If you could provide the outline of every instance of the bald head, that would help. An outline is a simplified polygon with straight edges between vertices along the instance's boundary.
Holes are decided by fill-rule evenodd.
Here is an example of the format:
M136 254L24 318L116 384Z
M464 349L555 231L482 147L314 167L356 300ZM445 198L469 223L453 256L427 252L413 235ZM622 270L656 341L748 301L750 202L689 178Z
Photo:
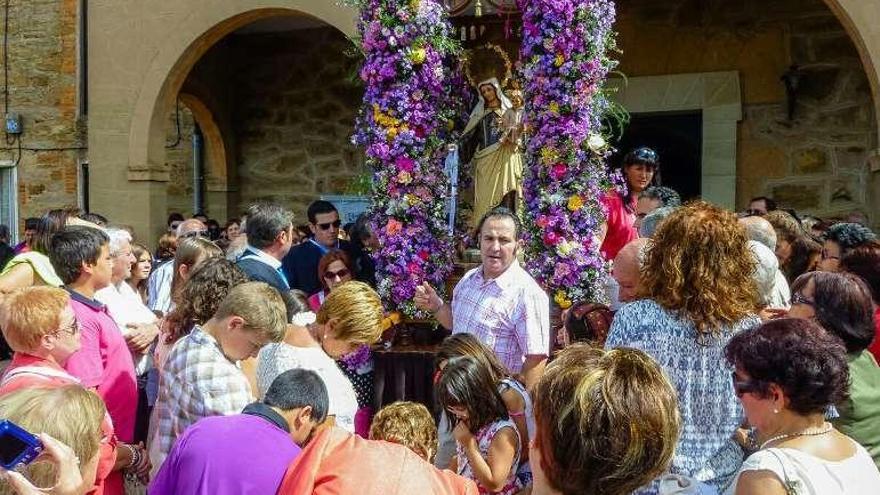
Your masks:
M179 238L183 237L194 232L200 232L208 230L206 226L202 221L194 218L186 220L179 225L176 231L176 236Z
M640 238L630 242L620 250L614 260L612 274L619 286L618 300L622 303L626 303L635 299L637 291L639 285L641 265L644 259L644 252L646 247L650 244L651 240L646 238Z
M745 229L748 239L762 244L775 252L777 243L777 235L772 225L765 219L759 216L751 216L740 218L739 222Z

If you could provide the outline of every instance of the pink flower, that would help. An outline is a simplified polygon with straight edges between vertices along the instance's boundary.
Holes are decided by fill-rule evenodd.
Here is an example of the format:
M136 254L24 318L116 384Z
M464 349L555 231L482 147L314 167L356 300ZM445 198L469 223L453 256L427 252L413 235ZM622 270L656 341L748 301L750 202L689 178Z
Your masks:
M545 244L549 246L554 246L560 242L561 238L555 231L549 231L544 234L543 239Z
M567 170L567 166L563 163L556 163L551 167L550 174L551 178L557 181L563 179Z
M536 225L541 228L545 228L549 223L549 222L548 218L544 215L539 215L536 221Z
M406 157L399 157L396 161L396 166L400 169L407 172L412 172L415 167L415 162L413 159Z

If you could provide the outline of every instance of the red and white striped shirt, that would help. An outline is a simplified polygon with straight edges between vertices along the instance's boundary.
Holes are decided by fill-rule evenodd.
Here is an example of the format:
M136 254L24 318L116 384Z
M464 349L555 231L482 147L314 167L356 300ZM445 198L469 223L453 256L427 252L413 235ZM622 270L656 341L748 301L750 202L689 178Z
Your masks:
M481 267L470 270L455 287L452 301L453 333L470 333L494 351L500 362L513 373L521 372L525 356L548 356L550 347L549 298L533 278L514 260L510 267L496 279L485 279Z

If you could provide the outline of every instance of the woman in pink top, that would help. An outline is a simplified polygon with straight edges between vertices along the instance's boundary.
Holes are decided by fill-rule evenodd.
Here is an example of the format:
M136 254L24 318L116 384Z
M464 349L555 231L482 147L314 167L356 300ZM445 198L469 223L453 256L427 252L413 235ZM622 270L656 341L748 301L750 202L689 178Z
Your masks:
M601 233L602 243L600 251L606 260L613 260L619 251L628 243L638 237L638 232L634 225L636 219L635 210L639 194L650 186L660 184L659 157L655 151L646 147L641 147L630 152L623 159L622 171L626 182L627 192L624 196L614 189L610 190L602 200L607 217Z

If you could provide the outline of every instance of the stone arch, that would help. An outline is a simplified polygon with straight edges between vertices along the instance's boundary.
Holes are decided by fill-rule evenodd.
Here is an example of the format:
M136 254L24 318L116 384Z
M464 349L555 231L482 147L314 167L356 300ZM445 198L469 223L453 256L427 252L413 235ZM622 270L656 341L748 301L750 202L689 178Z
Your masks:
M181 90L188 74L198 60L219 40L238 29L259 20L281 16L308 16L319 20L352 37L356 29L356 11L327 0L240 0L225 2L205 0L154 0L148 3L137 0L117 0L89 6L90 41L89 56L89 147L93 173L90 183L92 206L96 211L117 212L121 196L142 208L119 210L117 221L131 225L149 240L158 233L167 213L164 187L169 175L165 166L164 132L165 120ZM206 111L203 119L209 115L210 104L202 100ZM220 139L223 133L221 128L211 139ZM215 157L222 170L223 159ZM233 159L227 152L225 162Z
M878 122L878 132L880 132L880 32L876 28L876 20L880 18L880 3L860 0L824 0L826 4L839 20L846 30L857 49L865 71L870 82L873 98L875 118Z
M317 17L349 35L353 34L353 12L347 11L351 18L341 18L338 11L343 10L332 2L302 0L289 0L285 2L252 2L257 3L289 4L285 7L274 7L266 6L249 10L224 18L212 26L206 26L174 29L178 38L165 43L167 47L154 59L135 109L135 115L146 117L133 120L130 136L130 153L129 166L132 171L146 171L149 180L158 167L161 178L161 168L156 166L162 155L162 131L164 119L189 72L195 64L216 42L239 28L262 19L279 16L291 16L301 12ZM192 41L184 33L201 32L199 36ZM221 17L223 12L215 12L215 17ZM204 23L212 22L207 18ZM181 23L188 23L186 18Z

